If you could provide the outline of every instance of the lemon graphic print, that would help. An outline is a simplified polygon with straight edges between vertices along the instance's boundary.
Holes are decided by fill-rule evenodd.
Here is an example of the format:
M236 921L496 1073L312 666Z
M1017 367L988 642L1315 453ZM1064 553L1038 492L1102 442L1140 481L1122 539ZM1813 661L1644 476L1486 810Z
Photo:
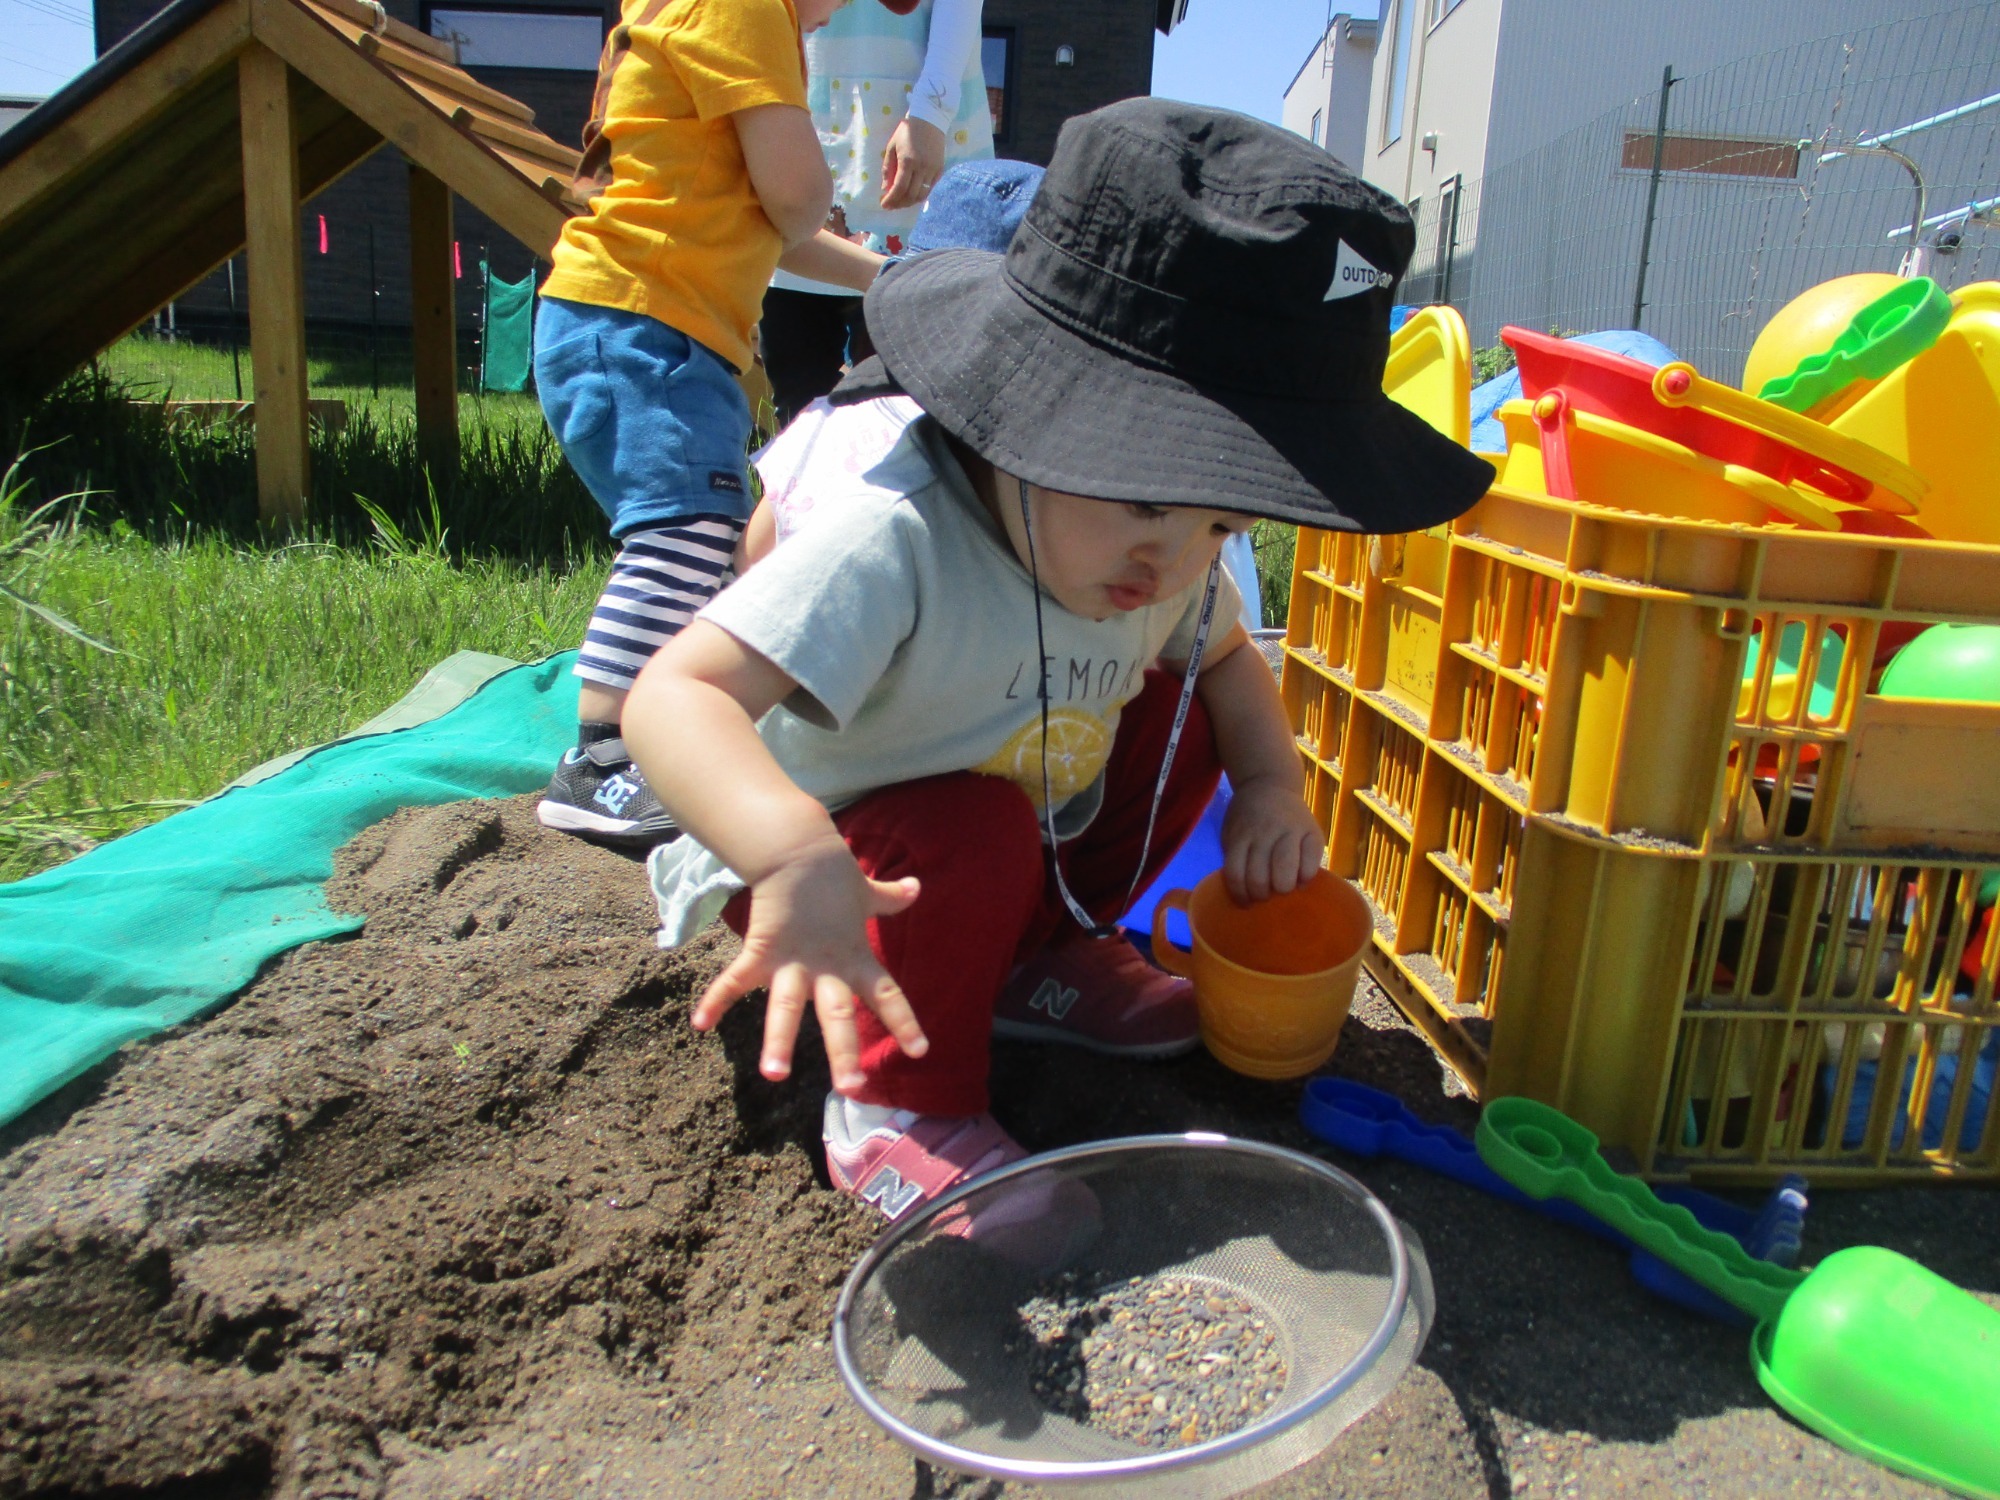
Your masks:
M1101 717L1074 709L1060 708L1049 711L1047 764L1049 793L1058 805L1090 786L1104 767L1112 741L1111 731ZM1009 779L1022 788L1038 811L1043 810L1042 727L1038 716L1025 724L1002 747L973 770Z

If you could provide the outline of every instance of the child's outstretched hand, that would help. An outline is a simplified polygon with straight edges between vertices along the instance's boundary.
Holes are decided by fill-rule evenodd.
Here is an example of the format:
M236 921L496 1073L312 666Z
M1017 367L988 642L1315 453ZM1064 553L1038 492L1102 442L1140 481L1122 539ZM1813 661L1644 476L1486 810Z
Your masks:
M711 1030L734 1003L753 988L769 987L760 1072L774 1082L788 1077L799 1027L809 1002L818 1016L836 1090L863 1087L854 1017L857 999L871 1009L909 1057L922 1057L929 1045L906 998L866 942L866 921L906 910L919 896L916 878L877 883L864 875L843 840L832 834L805 847L753 884L749 919L741 953L707 988L691 1014L697 1030Z
M1324 837L1295 785L1280 778L1252 778L1239 783L1232 781L1232 798L1223 823L1224 879L1231 898L1242 906L1293 890L1311 879L1320 868Z

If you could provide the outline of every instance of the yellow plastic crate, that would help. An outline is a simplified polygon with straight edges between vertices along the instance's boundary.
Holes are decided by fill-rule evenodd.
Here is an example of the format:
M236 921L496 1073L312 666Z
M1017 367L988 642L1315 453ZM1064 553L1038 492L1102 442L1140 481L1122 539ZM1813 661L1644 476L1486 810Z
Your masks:
M1657 1177L1765 1183L1798 1169L1821 1181L2000 1176L2000 1111L1991 1102L2000 1047L2000 938L1981 944L1974 894L2000 855L2000 707L1888 699L1868 690L1878 633L1893 623L2000 622L2000 549L1682 522L1497 489L1445 533L1380 539L1301 531L1283 682L1332 868L1361 886L1377 916L1369 968L1477 1093L1524 1093L1566 1110Z

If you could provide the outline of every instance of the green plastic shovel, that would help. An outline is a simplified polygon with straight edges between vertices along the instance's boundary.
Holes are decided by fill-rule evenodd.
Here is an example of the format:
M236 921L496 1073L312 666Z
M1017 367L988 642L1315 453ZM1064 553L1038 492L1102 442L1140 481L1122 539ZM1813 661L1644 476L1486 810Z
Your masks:
M1751 1363L1763 1388L1787 1413L1833 1442L1884 1466L1963 1494L2000 1499L2000 1313L1902 1254L1873 1246L1836 1251L1806 1274L1751 1258L1732 1237L1703 1229L1686 1209L1662 1203L1642 1181L1617 1173L1600 1157L1596 1136L1561 1113L1529 1099L1504 1097L1486 1105L1475 1138L1480 1157L1532 1198L1561 1197L1574 1203L1703 1286L1760 1320L1752 1336Z
M1925 351L1937 341L1952 316L1953 304L1939 284L1926 276L1910 279L1860 309L1830 347L1805 359L1787 375L1767 381L1756 394L1764 400L1801 414L1862 379L1878 379Z

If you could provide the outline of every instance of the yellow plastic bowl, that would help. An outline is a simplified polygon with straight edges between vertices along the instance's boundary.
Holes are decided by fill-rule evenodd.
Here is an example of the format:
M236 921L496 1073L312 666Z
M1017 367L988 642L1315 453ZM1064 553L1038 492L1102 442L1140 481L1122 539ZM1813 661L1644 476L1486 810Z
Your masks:
M1838 530L1837 510L1831 503L1796 486L1785 485L1762 473L1700 455L1684 446L1633 427L1571 409L1567 419L1567 442L1575 499L1593 505L1657 515L1756 526L1769 526L1778 518L1816 529ZM1499 482L1509 488L1548 495L1543 434L1529 402L1514 400L1497 412L1510 442Z

